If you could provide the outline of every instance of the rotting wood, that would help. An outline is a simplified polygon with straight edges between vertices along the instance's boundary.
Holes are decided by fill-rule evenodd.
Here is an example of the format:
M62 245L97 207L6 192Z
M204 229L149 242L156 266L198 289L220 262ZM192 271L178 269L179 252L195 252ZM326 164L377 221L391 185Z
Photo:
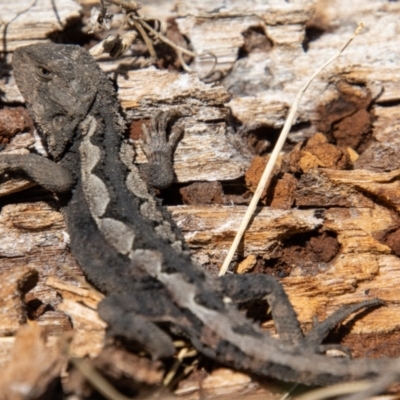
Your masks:
M285 116L299 88L309 76L310 66L319 65L331 56L362 20L367 28L355 41L353 46L342 55L338 61L315 81L306 94L302 102L297 119L298 123L311 123L311 127L300 130L291 138L296 139L315 133L322 117L317 111L339 96L336 85L342 79L355 87L364 85L382 103L398 100L400 91L399 84L398 55L394 32L400 10L399 4L382 0L373 2L352 1L352 7L340 0L333 1L320 0L315 2L306 0L289 4L284 1L255 3L251 6L234 0L226 1L189 1L177 1L178 25L181 30L192 42L197 53L213 52L219 59L215 69L228 76L222 81L224 85L234 96L229 104L235 117L242 122L246 131L262 127L279 128L283 125ZM205 75L213 61L212 57L204 55L196 58L195 67ZM250 47L246 40L253 40L257 33L262 31L271 44L263 48L259 46ZM305 25L323 32L317 39L305 42ZM239 57L239 52L245 50L244 56Z
M92 288L80 279L80 286L66 282L60 278L49 277L45 283L47 287L55 289L64 300L57 306L57 310L66 314L72 321L74 332L69 351L71 356L76 357L84 357L88 355L94 357L100 353L104 345L106 324L99 317L96 310L98 304L104 297L103 295Z
M268 26L267 35L274 45L259 52L256 48L238 60L238 50L246 44L241 32L260 25L260 16L229 15L232 22L220 25L223 32L239 27L231 38L224 37L221 61L222 68L231 69L223 84L235 94L230 104L233 114L247 130L258 128L280 128L290 101L310 67L329 55L362 18L368 29L355 41L353 50L347 54L313 86L303 102L298 121L312 124L292 135L293 140L309 136L319 128L322 119L321 110L342 99L344 94L375 114L371 127L373 144L354 163L355 167L369 170L340 171L315 168L320 161L314 153L303 154L302 175L293 193L296 204L309 210L271 213L268 217L265 210L256 216L244 242L238 261L244 257L275 261L278 253L283 261L290 261L288 240L298 232L333 233L340 249L329 262L297 259L298 263L286 267L289 274L282 280L304 327L310 327L315 314L321 319L342 305L376 296L386 300L388 305L363 316L353 327L348 344L353 348L358 342L372 338L366 345L369 352L374 347L378 348L376 355L399 355L398 340L399 313L398 286L400 262L395 249L388 237L396 234L400 225L398 218L398 189L400 108L396 103L400 97L397 42L393 39L400 9L399 3L382 1L366 2L355 0L351 6L346 2L320 0L316 3L317 13L312 20L310 15L298 21L288 20L281 26ZM44 280L49 276L56 276L66 285L81 285L69 275L81 274L67 247L68 242L61 216L44 203L7 205L1 212L0 253L2 257L1 270L7 273L33 267L39 271L39 284L25 296L29 311L44 324L49 333L60 334L57 325L67 330L65 311L79 325L78 317L81 311L60 287L47 287ZM143 71L131 71L118 77L119 92L130 122L135 119L138 128L157 108L190 102L190 108L196 109L196 117L187 120L188 131L193 130L201 142L195 142L190 146L197 151L186 153L189 137L184 139L184 146L178 149L176 160L179 180L198 178L192 159L210 163L210 159L198 153L210 139L215 146L226 136L227 126L224 121L228 113L223 106L228 100L227 90L202 84L192 76L180 76L151 69ZM239 221L243 208L237 206L171 207L196 258L205 264L214 265L220 262L234 233L235 221ZM180 2L180 26L188 26L203 16L198 12L199 2ZM302 47L305 23L322 28L321 36L309 43L307 52ZM8 356L13 341L13 336L1 336L0 341L0 364ZM173 93L169 88L183 79L198 93L190 93L183 99L179 97L179 84ZM11 81L0 85L10 103L21 99ZM97 354L101 337L101 320L93 348L81 348L82 353ZM14 316L11 335L26 318L23 306ZM202 28L222 23L217 13L202 22ZM58 309L52 317L44 321L46 303ZM202 33L187 34L195 46ZM227 168L243 173L244 167L227 163ZM301 215L310 215L309 224L295 220ZM279 225L277 215L286 216L285 225ZM212 179L229 179L216 171ZM348 106L347 113L351 119L356 108ZM214 34L214 47L219 46L218 37ZM312 2L305 2L309 11L313 8ZM211 2L202 2L203 8L210 6ZM242 18L242 26L233 18ZM42 304L34 308L36 298ZM93 301L84 295L80 300ZM58 292L66 299L62 304ZM272 332L271 322L265 326ZM221 169L215 163L213 169Z
M35 286L38 274L34 269L23 267L16 270L3 270L0 274L1 289L0 300L0 337L12 336L22 324L26 323L27 319L23 297L23 289L25 285L25 291L26 291Z
M31 1L31 0L13 2L2 2L0 33L2 39L0 42L0 52L7 52L14 51L17 47L34 43L38 41L47 39L52 33L64 29L69 21L80 17L81 6L77 2L70 0L54 0L51 5L47 0L41 0Z
M39 398L43 395L51 395L53 387L51 385L52 382L58 380L62 369L65 365L67 358L67 339L65 338L49 347L48 341L43 330L37 324L33 323L30 325L26 325L20 329L15 339L15 344L12 350L10 362L1 369L0 380L0 391L2 399L23 400L30 398Z

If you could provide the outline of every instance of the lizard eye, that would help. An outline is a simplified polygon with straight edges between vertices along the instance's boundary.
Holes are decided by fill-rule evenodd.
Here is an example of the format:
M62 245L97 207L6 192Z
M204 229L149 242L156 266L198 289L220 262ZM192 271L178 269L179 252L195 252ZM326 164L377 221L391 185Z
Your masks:
M50 70L45 67L41 66L38 66L36 71L38 76L46 81L51 80L52 75Z

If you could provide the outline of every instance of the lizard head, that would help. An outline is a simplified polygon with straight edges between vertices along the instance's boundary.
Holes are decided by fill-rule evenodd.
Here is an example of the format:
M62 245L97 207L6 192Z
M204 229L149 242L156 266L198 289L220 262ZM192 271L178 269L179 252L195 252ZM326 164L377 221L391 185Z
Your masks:
M78 46L45 43L26 46L17 48L13 56L13 66L15 79L19 90L25 99L28 109L45 141L49 152L53 159L57 161L62 157L65 151L74 138L78 126L86 117L95 99L100 87L105 86L102 80L107 79L94 60L86 50Z

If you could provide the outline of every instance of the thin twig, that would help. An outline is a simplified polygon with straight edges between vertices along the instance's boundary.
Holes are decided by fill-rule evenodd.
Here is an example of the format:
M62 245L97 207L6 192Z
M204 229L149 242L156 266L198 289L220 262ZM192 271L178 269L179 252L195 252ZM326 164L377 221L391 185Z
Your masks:
M178 370L182 363L182 361L185 357L188 352L188 347L187 349L186 347L181 349L176 358L172 366L169 371L166 375L163 381L163 386L168 386L171 382L175 376Z
M209 78L214 74L218 61L218 59L216 55L212 52L210 51L208 51L201 54L202 56L207 55L211 56L213 58L214 62L214 63L210 71L205 75L201 77L198 78L203 81L204 81Z
M102 395L108 400L132 400L119 392L98 372L93 367L88 360L86 360L75 358L71 358L70 361L79 371L92 386Z
M144 41L152 59L154 60L158 59L152 43L141 23L140 24L141 20L136 18L136 17L131 16L131 19L134 25L136 30L140 33Z
M297 383L296 383L291 386L291 388L278 400L285 400L290 399L291 394L295 391L294 390L300 385Z
M182 53L179 49L175 49L177 54L178 59L181 64L183 69L188 73L192 73L193 71L186 63L183 57Z
M219 277L225 274L231 262L235 252L252 217L256 208L260 198L269 179L277 159L281 151L294 120L298 107L301 98L304 93L315 77L327 66L340 56L340 55L364 27L363 23L360 23L353 35L342 47L337 54L332 57L319 68L303 86L298 93L288 115L275 147L272 153L261 178L253 197L242 221L238 231L220 270Z
M171 381L175 380L176 374L184 359L187 358L192 358L198 356L198 351L192 348L185 347L181 349L176 357L176 359L170 370L166 375L163 381L163 385L167 387L167 386L171 386ZM193 365L197 362L193 362L192 365ZM184 375L188 375L185 372Z
M356 393L366 389L371 386L371 382L367 380L363 380L361 381L342 383L335 385L330 386L312 390L298 397L297 396L297 400L320 400L352 393Z
M337 398L338 396L349 395L345 397L340 397L344 400L359 400L368 399L383 392L398 380L399 374L399 360L397 359L390 364L390 370L382 371L383 375L373 380L362 380L337 384L313 390L306 393L296 398L298 400L322 400L334 397Z
M141 4L136 2L133 0L100 0L101 8L101 14L106 14L107 10L104 5L104 1L121 7L126 13L125 19L118 32L120 34L123 27L126 21L135 31L139 32L150 54L152 60L156 60L156 53L154 49L153 43L148 34L148 33L155 38L163 42L175 50L184 70L189 73L194 72L186 63L183 58L183 54L189 55L190 57L194 58L199 55L174 43L163 34L155 29L147 23L143 17L139 15L138 11L141 7ZM217 57L210 52L206 52L216 59L211 71L207 73L206 78L214 72L217 61ZM110 51L110 56L116 56L115 54ZM117 52L118 56L122 53ZM101 50L104 51L104 45ZM96 52L91 54L97 54L97 48Z
M177 45L162 34L154 29L148 24L140 17L134 16L132 14L131 18L135 20L139 23L156 37L173 48L177 50L178 49L183 53L188 55L192 57L196 57L196 54L193 52Z

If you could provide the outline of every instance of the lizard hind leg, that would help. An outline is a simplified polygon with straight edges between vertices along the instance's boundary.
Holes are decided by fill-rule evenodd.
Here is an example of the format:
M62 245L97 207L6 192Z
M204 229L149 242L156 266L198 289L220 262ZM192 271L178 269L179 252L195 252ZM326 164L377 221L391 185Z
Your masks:
M292 305L280 282L272 276L261 274L253 274L251 275L226 275L219 278L221 284L225 295L231 298L234 303L241 304L259 300L266 300L270 307L275 326L281 340L288 343L295 344L302 343L304 336Z
M147 318L132 310L126 311L126 304L120 304L127 300L117 295L112 295L107 297L99 304L98 309L99 316L110 326L106 335L114 337L123 337L138 344L144 350L151 355L153 359L160 359L172 357L175 352L175 348L172 339L161 329Z
M296 345L308 350L313 353L324 353L328 350L333 349L339 350L349 355L350 351L344 346L336 344L321 344L332 329L345 319L356 312L363 309L367 309L384 305L384 301L377 299L368 300L355 304L347 305L340 308L322 322L318 322L308 334L304 336L295 312L291 303L281 283L271 275L255 274L251 275L227 275L220 278L224 293L228 296L236 303L246 303L252 300L263 299L267 300L270 307L275 326L281 340Z

